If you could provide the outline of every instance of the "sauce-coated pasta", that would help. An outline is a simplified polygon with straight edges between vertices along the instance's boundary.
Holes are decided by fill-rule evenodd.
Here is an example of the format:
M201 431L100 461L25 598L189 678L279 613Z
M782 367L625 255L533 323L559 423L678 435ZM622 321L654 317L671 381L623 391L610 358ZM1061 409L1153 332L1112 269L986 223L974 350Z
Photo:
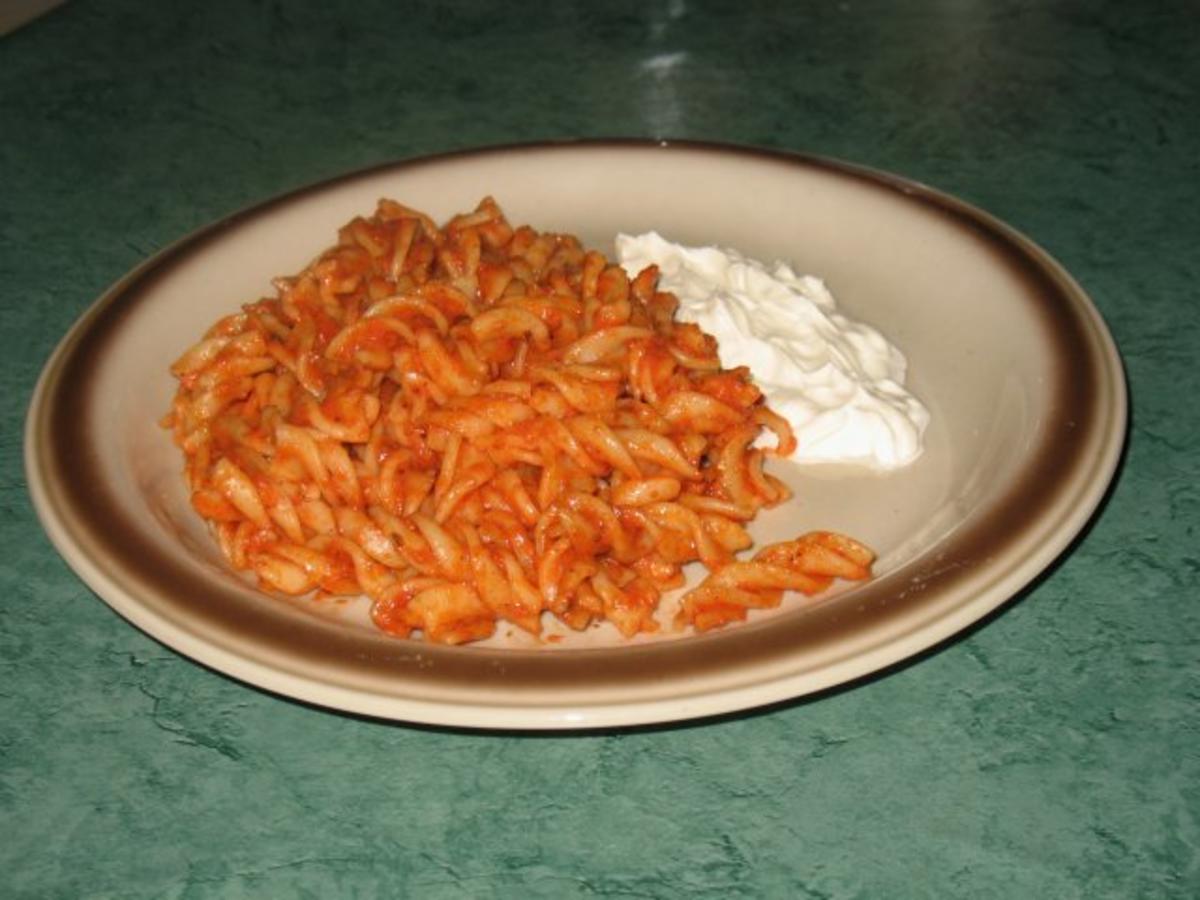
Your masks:
M180 386L166 421L184 453L193 506L211 525L231 565L254 573L263 589L287 594L368 595L376 625L393 634L455 644L489 637L502 619L537 635L547 612L576 630L606 619L626 637L658 629L654 615L663 593L683 586L682 565L699 560L712 574L682 598L676 622L705 630L745 618L748 609L778 605L784 590L820 592L835 578L868 578L873 554L852 539L821 531L762 549L749 561L734 558L753 543L744 527L760 508L785 501L789 489L763 469L765 459L794 447L789 424L766 408L746 369L721 370L712 337L674 319L675 297L657 290L657 270L649 267L634 278L572 237L511 226L491 198L439 228L428 216L387 200L340 230L338 242L296 276L276 280L276 294L218 322L172 366ZM762 429L776 433L777 449L753 446Z

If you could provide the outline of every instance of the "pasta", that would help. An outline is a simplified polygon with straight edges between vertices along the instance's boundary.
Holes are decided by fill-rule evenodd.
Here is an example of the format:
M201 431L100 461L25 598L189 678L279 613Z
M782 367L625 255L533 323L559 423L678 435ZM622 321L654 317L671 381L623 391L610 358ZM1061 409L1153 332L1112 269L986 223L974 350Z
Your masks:
M744 526L760 509L788 499L788 487L763 469L766 458L795 448L788 422L766 408L746 369L722 370L712 337L674 318L675 298L659 290L653 266L633 277L571 236L511 226L491 197L440 227L428 216L389 200L340 229L338 242L297 275L275 281L275 294L219 321L171 367L180 384L165 423L185 456L185 474L195 510L210 523L223 554L235 568L252 572L264 590L292 595L368 595L375 625L391 634L456 644L487 638L503 620L537 635L547 613L576 630L607 619L626 637L656 630L660 597L684 586L683 565L699 560L711 574L681 599L675 624L704 631L746 618L748 609L776 606L787 589L816 594L836 579L869 577L872 551L842 535L817 531L738 559L753 543ZM775 448L753 446L763 430L775 434Z

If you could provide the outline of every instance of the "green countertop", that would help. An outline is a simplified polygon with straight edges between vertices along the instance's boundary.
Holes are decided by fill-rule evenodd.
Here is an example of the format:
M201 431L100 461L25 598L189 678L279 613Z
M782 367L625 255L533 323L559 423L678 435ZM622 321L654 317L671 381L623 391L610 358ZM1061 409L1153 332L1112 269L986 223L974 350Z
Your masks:
M0 40L0 317L0 895L8 897L798 897L1191 897L1200 895L1200 551L1200 422L1197 418L1200 256L1200 16L1186 4L995 2L659 3L454 4L74 1ZM431 152L536 139L615 135L707 139L803 150L897 172L965 197L1034 237L1078 277L1108 321L1127 363L1133 413L1127 457L1111 497L1088 533L1044 579L977 629L885 675L815 698L715 721L604 734L533 736L461 732L367 721L270 696L194 664L129 626L86 588L52 549L30 509L20 455L23 417L37 373L59 336L105 287L146 256L208 221L270 195L357 167Z

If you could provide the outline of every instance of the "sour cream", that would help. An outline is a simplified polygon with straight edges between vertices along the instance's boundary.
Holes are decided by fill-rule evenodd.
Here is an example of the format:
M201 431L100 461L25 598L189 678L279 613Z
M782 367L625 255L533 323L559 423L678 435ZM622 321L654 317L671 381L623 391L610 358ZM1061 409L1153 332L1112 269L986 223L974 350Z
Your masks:
M799 463L843 463L887 472L907 465L920 456L930 413L904 386L907 366L905 356L875 329L839 314L834 298L819 277L797 274L783 261L769 267L728 248L680 246L651 232L635 236L620 234L615 241L619 262L632 277L650 264L660 268L660 289L674 293L679 299L678 319L694 323L717 340L723 367L748 366L769 407L792 423L798 446L791 459Z

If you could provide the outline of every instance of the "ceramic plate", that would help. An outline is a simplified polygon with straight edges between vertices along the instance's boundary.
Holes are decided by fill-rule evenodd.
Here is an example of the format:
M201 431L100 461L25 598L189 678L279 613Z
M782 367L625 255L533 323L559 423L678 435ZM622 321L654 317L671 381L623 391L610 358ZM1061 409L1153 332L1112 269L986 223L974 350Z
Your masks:
M996 219L952 197L897 177L832 161L742 148L681 143L587 142L490 149L395 163L301 190L220 221L156 255L101 296L64 338L44 368L28 416L25 450L30 490L43 525L65 559L107 604L163 643L217 670L271 691L330 707L397 720L475 727L550 729L627 725L707 716L793 698L879 670L948 638L1012 597L1063 553L1101 501L1119 460L1126 427L1126 392L1118 354L1100 315L1075 281L1040 248ZM847 313L881 328L909 356L910 385L932 411L926 452L913 466L889 475L776 465L797 498L760 516L751 532L761 541L786 539L813 528L841 530L870 544L879 554L874 581L813 600L789 597L779 609L719 632L623 642L602 628L542 646L504 630L485 646L443 647L376 634L357 603L287 601L260 594L227 568L183 491L180 455L158 424L175 389L167 367L217 317L271 292L271 278L298 270L334 240L337 227L387 196L445 219L489 194L498 200L512 222L579 234L587 244L611 254L614 234L654 229L679 243L728 245L763 260L783 259L825 279Z

